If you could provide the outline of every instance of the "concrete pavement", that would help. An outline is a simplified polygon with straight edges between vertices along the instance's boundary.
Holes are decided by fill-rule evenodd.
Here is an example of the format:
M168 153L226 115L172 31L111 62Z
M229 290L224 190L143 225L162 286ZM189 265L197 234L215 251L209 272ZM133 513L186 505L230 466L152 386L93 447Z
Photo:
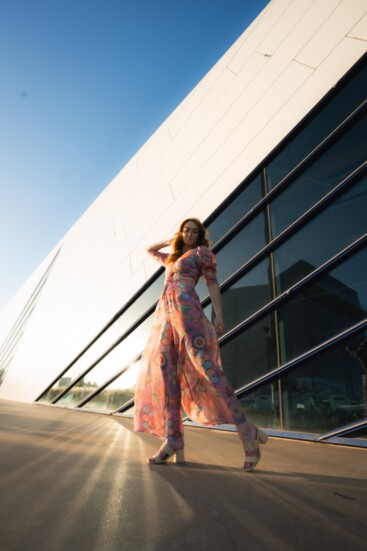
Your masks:
M131 419L71 411L59 408L0 400L0 550L5 551L51 551L72 550L89 551L228 550L341 550L366 550L367 490L367 450L270 438L263 450L262 461L253 473L244 473L241 445L234 433L188 427L185 432L187 464L148 466L145 459L159 447L159 441L147 435L134 435Z

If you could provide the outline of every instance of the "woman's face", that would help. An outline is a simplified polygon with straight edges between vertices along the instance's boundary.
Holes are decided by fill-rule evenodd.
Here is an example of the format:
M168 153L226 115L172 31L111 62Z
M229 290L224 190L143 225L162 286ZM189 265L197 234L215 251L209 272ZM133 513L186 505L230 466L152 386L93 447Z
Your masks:
M187 250L196 247L198 242L199 234L199 229L197 225L193 221L189 221L184 224L181 233L184 244L184 249Z

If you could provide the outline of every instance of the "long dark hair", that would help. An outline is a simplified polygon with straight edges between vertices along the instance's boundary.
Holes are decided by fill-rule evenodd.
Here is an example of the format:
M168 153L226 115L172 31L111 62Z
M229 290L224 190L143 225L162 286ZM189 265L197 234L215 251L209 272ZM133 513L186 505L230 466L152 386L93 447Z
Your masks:
M184 226L189 222L193 222L197 227L199 231L198 240L196 246L209 246L210 244L208 232L201 222L201 221L195 218L188 218L181 223L177 232L174 236L172 240L172 252L167 259L167 263L175 262L183 253L184 243L182 233Z

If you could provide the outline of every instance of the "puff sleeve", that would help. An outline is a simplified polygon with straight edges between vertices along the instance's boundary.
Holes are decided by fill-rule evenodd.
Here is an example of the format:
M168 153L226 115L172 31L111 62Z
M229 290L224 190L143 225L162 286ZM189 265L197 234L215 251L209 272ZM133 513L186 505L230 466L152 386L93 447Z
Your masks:
M216 258L214 254L207 247L201 246L197 249L199 261L200 273L204 278L208 286L218 283L217 277Z
M166 266L166 262L167 258L169 255L166 253L162 253L158 251L147 251L150 256L164 266Z

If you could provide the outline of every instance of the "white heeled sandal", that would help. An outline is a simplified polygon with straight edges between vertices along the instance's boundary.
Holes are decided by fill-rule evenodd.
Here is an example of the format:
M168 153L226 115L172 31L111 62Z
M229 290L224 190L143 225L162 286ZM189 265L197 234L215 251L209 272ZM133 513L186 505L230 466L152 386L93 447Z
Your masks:
M172 448L166 443L158 452L157 454L149 458L148 461L149 464L161 464L166 463L172 456L175 463L181 463L185 462L184 448L176 450Z
M244 468L247 472L251 472L256 466L260 460L261 457L260 444L264 444L268 441L268 436L264 431L260 430L255 427L256 433L255 440L251 440L243 441L243 446L245 453L245 457ZM257 455L248 455L248 453L252 453L257 451Z

